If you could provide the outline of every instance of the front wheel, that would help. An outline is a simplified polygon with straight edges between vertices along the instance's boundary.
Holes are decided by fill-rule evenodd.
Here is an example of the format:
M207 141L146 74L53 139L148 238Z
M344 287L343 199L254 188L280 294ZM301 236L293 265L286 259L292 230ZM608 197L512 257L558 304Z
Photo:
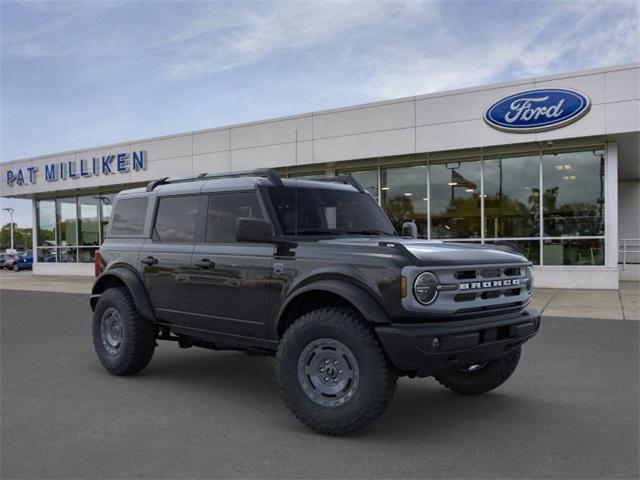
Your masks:
M19 266L17 263L13 265L13 271L15 272L19 272L20 270Z
M513 373L518 365L521 353L521 349L519 347L506 355L497 359L481 364L469 366L463 369L443 373L435 376L436 380L451 391L464 395L476 395L485 393L498 387L504 383Z
M286 332L281 341L276 358L276 376L280 392L287 406L300 422L317 432L330 435L343 435L356 432L370 425L384 412L394 395L398 374L386 357L377 339L358 314L347 308L332 307L312 311L299 318Z
M156 345L156 328L148 321L140 317L136 309L129 291L123 287L107 289L101 296L96 305L93 317L92 329L94 348L103 366L111 373L117 375L127 375L135 373L145 368L151 359Z

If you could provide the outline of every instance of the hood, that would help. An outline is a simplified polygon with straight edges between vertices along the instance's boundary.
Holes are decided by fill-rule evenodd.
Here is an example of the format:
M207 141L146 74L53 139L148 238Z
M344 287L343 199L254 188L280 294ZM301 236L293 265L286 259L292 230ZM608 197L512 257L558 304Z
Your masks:
M420 265L431 266L466 265L505 264L514 264L527 262L526 257L505 245L482 245L462 242L458 243L411 239L399 237L342 237L325 240L321 240L320 243L341 245L357 247L376 246L381 242L391 242L403 245L417 260Z

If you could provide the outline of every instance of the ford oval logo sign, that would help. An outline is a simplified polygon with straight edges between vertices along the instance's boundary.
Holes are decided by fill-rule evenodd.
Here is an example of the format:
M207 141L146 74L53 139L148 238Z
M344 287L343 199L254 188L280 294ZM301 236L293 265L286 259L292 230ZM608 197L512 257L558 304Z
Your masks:
M504 98L496 102L487 109L484 115L485 121L492 127L503 131L529 133L562 127L580 118L587 113L590 107L590 99L585 95L574 90L564 89L535 89L521 92Z

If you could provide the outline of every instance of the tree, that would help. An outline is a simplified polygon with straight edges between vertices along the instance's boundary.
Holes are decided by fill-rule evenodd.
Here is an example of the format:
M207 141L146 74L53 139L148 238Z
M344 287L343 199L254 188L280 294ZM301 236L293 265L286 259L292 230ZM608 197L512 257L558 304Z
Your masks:
M14 248L19 249L28 250L32 248L32 228L20 228L14 221ZM5 250L9 248L11 244L10 237L11 223L6 223L0 230L0 249Z

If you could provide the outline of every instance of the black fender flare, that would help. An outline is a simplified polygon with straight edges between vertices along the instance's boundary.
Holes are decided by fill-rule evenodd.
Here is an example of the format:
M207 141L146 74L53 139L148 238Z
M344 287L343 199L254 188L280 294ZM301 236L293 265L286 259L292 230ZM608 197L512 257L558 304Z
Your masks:
M389 316L378 301L362 287L353 284L343 280L335 279L325 279L308 283L292 292L280 308L276 327L278 331L284 318L285 319L287 310L297 298L306 293L313 291L322 291L331 293L340 296L350 303L362 314L366 321L379 324L387 324L391 322Z
M100 296L111 279L115 278L122 282L127 287L130 292L137 310L143 318L151 321L155 321L155 314L144 284L138 273L127 267L123 266L114 266L101 274L93 285L90 304L93 311Z

